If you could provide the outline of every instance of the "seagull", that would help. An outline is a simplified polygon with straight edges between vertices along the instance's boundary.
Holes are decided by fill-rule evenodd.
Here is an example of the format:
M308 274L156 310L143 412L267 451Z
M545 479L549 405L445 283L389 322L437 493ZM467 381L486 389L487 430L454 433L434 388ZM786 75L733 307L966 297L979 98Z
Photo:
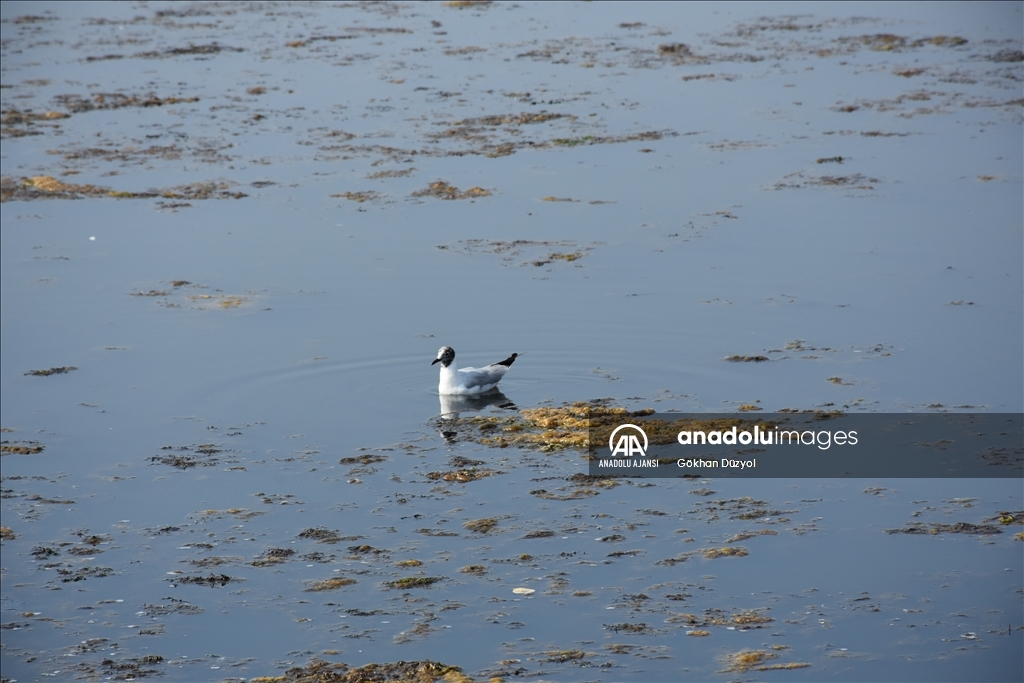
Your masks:
M459 369L455 361L455 350L448 346L444 346L439 349L437 357L431 365L440 362L442 366L440 372L439 393L443 395L478 395L493 390L520 353L514 353L506 359L482 368L467 368Z

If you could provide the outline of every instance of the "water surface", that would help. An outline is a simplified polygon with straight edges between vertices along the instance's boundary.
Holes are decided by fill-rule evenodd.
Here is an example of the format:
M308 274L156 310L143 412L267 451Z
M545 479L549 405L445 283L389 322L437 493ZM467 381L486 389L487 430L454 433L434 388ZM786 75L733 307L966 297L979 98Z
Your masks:
M3 3L2 8L3 201L0 212L3 469L3 679L68 680L164 674L167 680L233 680L275 675L316 658L351 664L437 659L474 675L569 680L1021 680L1023 495L1019 480L663 480L599 488L572 479L587 468L579 453L492 448L443 436L434 359L438 346L453 345L462 365L482 365L523 352L500 386L506 399L481 408L485 416L601 398L631 408L721 413L749 404L772 410L1020 412L1024 407L1022 49L1020 4L372 3ZM887 534L908 524L997 523L1003 534ZM491 474L465 484L431 477L469 467ZM385 583L411 577L440 578L427 588ZM708 558L699 551L741 546L747 554ZM75 367L46 377L27 372Z

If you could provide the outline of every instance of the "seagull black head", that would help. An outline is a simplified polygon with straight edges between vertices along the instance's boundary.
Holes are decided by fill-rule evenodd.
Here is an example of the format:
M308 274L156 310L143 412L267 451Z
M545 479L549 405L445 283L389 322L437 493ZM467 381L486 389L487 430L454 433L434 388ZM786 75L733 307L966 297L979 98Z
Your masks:
M442 363L443 367L447 367L451 364L455 357L455 352L453 348L448 346L444 346L439 349L437 357L431 364L432 365L438 362Z

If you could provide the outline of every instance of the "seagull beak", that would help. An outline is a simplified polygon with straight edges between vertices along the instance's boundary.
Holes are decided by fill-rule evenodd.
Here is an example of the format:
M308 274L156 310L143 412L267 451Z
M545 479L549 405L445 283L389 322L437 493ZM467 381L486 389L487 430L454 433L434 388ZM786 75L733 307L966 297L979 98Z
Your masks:
M440 358L436 358L431 364L431 365L435 364L441 360Z

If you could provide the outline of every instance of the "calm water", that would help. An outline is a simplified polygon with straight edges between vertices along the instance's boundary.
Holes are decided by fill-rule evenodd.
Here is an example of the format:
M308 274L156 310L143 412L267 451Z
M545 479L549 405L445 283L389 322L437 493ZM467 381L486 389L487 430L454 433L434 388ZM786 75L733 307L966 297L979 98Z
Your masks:
M436 348L451 344L463 365L482 365L522 352L500 387L517 409L607 398L617 405L697 412L828 408L871 412L1024 411L1024 216L1020 4L625 4L29 3L2 3L3 203L0 207L0 404L3 432L2 673L4 680L77 680L162 674L166 680L234 680L273 675L316 658L353 665L428 658L459 666L469 675L566 680L1020 680L1024 606L1021 480L663 480L584 492L568 478L586 469L579 454L491 448L439 435ZM1010 515L1002 534L885 534L909 524L995 524ZM469 461L494 475L464 484L430 478ZM442 578L425 588L388 587L385 582L414 576ZM708 559L698 551L729 546L748 554ZM333 590L306 590L334 576L356 580ZM486 534L463 525L485 517L497 524ZM482 413L511 416L516 409L499 401ZM26 372L73 366L73 371L40 377ZM726 362L728 356L765 356L766 362Z

